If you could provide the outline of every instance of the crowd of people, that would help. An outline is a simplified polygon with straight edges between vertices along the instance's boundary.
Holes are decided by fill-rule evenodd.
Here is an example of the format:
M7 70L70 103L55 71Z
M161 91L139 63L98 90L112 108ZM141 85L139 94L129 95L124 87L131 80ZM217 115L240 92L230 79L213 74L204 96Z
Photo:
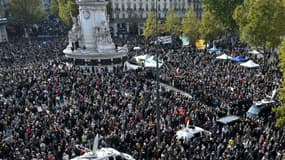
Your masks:
M278 70L276 55L272 54L261 59L247 55L243 47L238 46L230 51L232 55L244 55L258 62L262 66L257 69L247 69L229 61L219 61L215 59L215 55L199 52L192 48L182 48L178 45L172 46L161 46L161 57L166 60L160 71L162 82L190 93L193 97L188 97L176 91L171 91L166 88L161 88L159 101L160 107L160 144L157 144L156 117L156 87L152 80L143 78L146 71L126 71L121 67L114 67L112 72L102 68L97 68L90 70L82 67L65 65L62 51L66 46L65 37L46 41L34 39L16 40L0 45L0 108L0 159L31 159L66 160L84 153L76 147L77 143L90 149L96 134L100 134L99 143L100 147L112 147L122 152L127 153L140 160L157 159L166 160L171 159L234 160L245 159L280 160L285 158L285 135L284 128L275 128L275 114L270 112L264 117L259 117L255 120L246 120L245 113L252 103L263 98L280 85L281 75ZM186 139L178 140L175 135L177 131L184 127L186 123L204 128L210 131L211 135L199 137L190 140ZM229 114L241 116L241 121L228 125L217 124L216 120ZM147 42L143 41L144 48L141 52L147 53L156 52ZM140 43L132 44L130 40L128 45L136 45Z

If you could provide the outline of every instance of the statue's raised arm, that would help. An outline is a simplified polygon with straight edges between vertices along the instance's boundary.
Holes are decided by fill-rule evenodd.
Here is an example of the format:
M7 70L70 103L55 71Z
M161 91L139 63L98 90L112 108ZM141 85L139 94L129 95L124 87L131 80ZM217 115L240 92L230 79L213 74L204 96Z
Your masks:
M72 20L73 24L77 24L78 22L77 21L77 17L72 16L72 13L70 11L70 16Z

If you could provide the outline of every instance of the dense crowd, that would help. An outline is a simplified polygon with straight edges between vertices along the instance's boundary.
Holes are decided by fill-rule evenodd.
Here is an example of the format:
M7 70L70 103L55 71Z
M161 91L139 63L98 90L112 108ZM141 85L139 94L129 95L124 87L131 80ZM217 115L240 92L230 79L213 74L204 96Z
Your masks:
M82 150L75 147L78 143L90 149L96 134L100 135L99 141L100 147L112 147L132 155L137 159L201 159L205 160L232 159L245 159L280 160L285 158L285 135L284 128L275 128L274 123L275 115L270 113L255 120L249 120L245 118L245 113L253 101L262 99L280 84L281 78L277 65L276 55L259 59L251 57L262 66L257 69L247 69L229 61L219 61L215 59L215 55L197 52L194 48L183 48L175 46L161 46L161 57L166 60L160 71L161 75L161 81L191 94L194 97L187 97L180 93L162 88L160 93L161 137L161 143L157 145L156 126L156 115L155 108L156 104L155 85L152 80L143 78L146 71L125 71L120 67L114 68L111 73L106 69L95 68L91 70L74 66L68 66L63 63L64 57L62 50L66 45L65 40L60 38L49 41L42 41L34 39L16 40L0 46L0 108L0 159L58 159L68 159L82 154ZM191 140L176 140L175 132L182 128L188 122L192 125L199 126L208 130L213 134L209 136L197 137ZM233 124L227 125L218 124L215 120L228 114L239 115L243 119ZM231 50L231 54L246 55L244 48L239 46ZM150 53L156 51L143 40L145 47L141 52ZM134 46L138 44L132 44L133 40L126 42Z

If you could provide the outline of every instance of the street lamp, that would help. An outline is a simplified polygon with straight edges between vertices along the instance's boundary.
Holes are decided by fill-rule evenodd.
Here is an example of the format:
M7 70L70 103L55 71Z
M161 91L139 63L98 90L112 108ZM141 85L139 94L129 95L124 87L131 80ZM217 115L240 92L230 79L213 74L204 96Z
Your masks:
M156 45L155 44L156 58L156 103L157 101L156 105L157 123L156 128L157 126L156 130L157 134L157 143L159 146L160 142L160 103L159 98L160 100L159 90L160 86L159 81L159 59L158 44L157 37L156 37L155 43ZM157 5L158 7L158 1L156 0L156 13L155 11L156 19L156 36L159 36L158 35L158 10Z

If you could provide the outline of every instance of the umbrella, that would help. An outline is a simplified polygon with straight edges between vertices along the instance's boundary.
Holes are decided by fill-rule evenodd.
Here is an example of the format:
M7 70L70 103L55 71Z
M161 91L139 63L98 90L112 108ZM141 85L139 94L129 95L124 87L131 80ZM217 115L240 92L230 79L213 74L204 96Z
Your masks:
M239 65L249 68L255 68L260 66L261 65L257 64L251 60L246 61L248 62L242 63Z

